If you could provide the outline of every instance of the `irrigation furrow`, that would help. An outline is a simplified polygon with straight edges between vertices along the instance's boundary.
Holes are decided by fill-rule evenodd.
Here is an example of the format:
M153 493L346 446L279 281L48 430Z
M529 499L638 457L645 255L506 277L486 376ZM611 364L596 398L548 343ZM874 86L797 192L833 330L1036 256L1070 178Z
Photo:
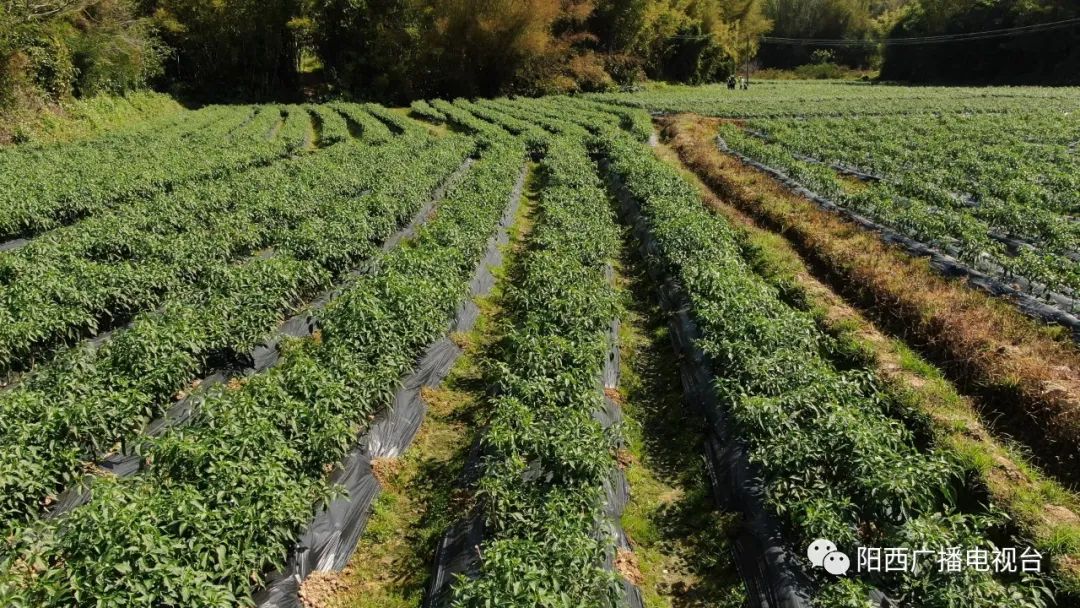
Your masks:
M718 508L743 514L743 523L733 543L736 565L745 584L748 598L753 608L810 608L810 582L797 557L788 549L779 522L771 516L765 506L765 489L754 477L745 446L731 433L732 426L717 402L712 386L714 376L709 359L696 344L701 335L688 302L679 284L653 264L647 264L647 271L657 288L657 298L667 315L673 350L678 356L686 406L706 420L705 455L709 477ZM629 226L643 260L655 260L658 252L647 223L641 214L639 203L605 162L601 160L601 167L620 206L623 221Z
M690 597L696 606L747 606L745 586L735 566L731 541L742 527L742 514L718 508L704 456L709 425L684 392L678 355L673 356L673 335L668 328L673 317L659 305L659 286L649 277L647 265L631 229L624 229L619 271L624 305L622 319L622 373L617 394L621 410L626 416L627 453L619 455L630 483L630 499L622 521L631 540L634 570L640 573L640 588L647 606L677 606Z
M644 608L644 602L641 591L631 577L635 575L632 564L632 548L627 534L622 525L621 520L630 497L630 487L624 469L620 466L613 469L609 480L604 483L604 512L615 539L613 550L606 555L604 566L607 570L620 575L624 605L628 608ZM621 368L620 331L621 321L616 316L610 323L606 340L608 347L600 378L600 385L603 396L600 407L593 414L607 432L617 432L625 422L621 406L613 397L619 387ZM610 263L605 266L605 278L612 291L616 289L614 269ZM609 532L601 527L597 532L598 538ZM624 571L620 567L629 569Z

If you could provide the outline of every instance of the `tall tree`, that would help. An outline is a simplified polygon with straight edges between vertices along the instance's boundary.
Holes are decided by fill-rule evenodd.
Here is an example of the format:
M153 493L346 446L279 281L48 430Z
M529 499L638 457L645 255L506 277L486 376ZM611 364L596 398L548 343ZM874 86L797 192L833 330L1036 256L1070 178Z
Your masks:
M317 50L326 68L327 76L345 90L360 93L370 98L404 100L424 96L430 88L426 85L432 75L419 60L424 51L423 39L434 22L435 15L417 0L322 0L314 3L311 13L315 23L314 36Z
M1012 84L1080 84L1080 23L1067 27L1035 33L1019 32L1006 36L938 43L887 47L882 78L907 81ZM904 38L969 33L1042 24L1080 17L1080 3L1076 0L919 0L912 5L889 35L895 38Z
M163 38L174 50L174 56L167 67L173 77L204 91L212 90L218 95L225 91L265 94L273 94L295 83L299 48L289 22L302 13L303 7L300 0L149 0L148 6L161 30Z
M779 37L866 40L873 40L872 0L765 0L765 13L774 23L772 34ZM827 47L806 44L802 45L766 45L761 52L762 63L770 67L792 67L810 62L814 52ZM868 67L878 52L873 45L835 48L830 48L839 62L858 67Z
M26 106L61 101L72 95L91 95L101 93L120 93L143 86L160 72L163 50L148 20L141 17L134 0L4 0L0 5L0 106Z

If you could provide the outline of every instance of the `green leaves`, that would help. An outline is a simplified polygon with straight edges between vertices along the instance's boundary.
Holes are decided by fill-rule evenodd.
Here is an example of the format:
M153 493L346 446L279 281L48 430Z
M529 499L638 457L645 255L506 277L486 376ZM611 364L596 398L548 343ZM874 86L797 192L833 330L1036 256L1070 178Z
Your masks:
M263 374L210 393L188 426L144 442L140 451L148 465L140 475L122 479L99 477L92 481L93 500L63 517L33 522L7 540L0 563L0 601L17 606L230 606L250 604L250 592L268 570L281 566L300 529L334 491L324 479L326 468L342 458L374 412L390 403L396 381L410 369L426 345L443 332L465 293L474 269L505 206L521 166L524 149L505 139L491 147L449 194L432 220L409 245L381 254L371 273L358 277L319 314L320 338L286 343L280 363ZM409 174L419 189L431 189L439 174ZM42 571L27 570L23 564L46 563ZM117 577L117 564L127 564L132 571ZM394 200L382 212L403 211ZM416 205L416 199L404 199L402 205Z
M1076 292L1080 287L1080 226L1069 219L1080 209L1080 166L1066 148L1074 136L1067 113L1027 109L1021 114L967 116L954 114L881 117L871 122L858 116L807 120L779 119L752 121L748 131L730 124L722 126L719 134L732 149L787 174L793 180L849 209L869 217L893 229L961 259L974 267L1004 275L1005 280L1020 276L1041 285L1038 291ZM853 190L840 176L846 167L881 178Z
M958 504L958 495L965 491L955 456L917 442L910 427L918 422L896 417L904 410L889 401L895 397L880 389L873 373L833 359L832 339L817 328L809 314L786 304L777 288L757 274L742 256L737 235L725 220L704 208L694 187L646 149L616 133L600 141L613 169L639 204L654 242L655 257L649 261L681 284L702 334L698 344L712 361L717 399L730 422L732 435L747 443L749 456L765 486L768 505L788 528L791 543L800 546L822 536L847 546L909 547L984 546L1000 532L1001 521L980 504ZM1026 598L1016 605L1041 606L1044 595L1036 585L978 572L962 580L934 573L875 581L904 600L922 606L954 606L961 600L969 604L1004 605L1006 596L1018 593ZM850 597L866 591L843 583L822 593L823 605L851 605Z
M307 127L307 114L297 107L290 107L283 128L275 128L281 117L281 112L269 106L259 109L224 106L212 106L194 113L186 112L154 130L149 129L104 136L72 144L12 148L0 154L0 240L35 234L136 201L163 193L176 186L194 181L218 178L245 168L266 164L295 151L303 140ZM267 138L273 129L277 137Z
M477 579L460 579L454 586L454 606L610 606L617 602L621 588L616 575L601 567L613 541L604 526L604 485L615 467L614 453L617 438L604 430L593 416L602 406L599 377L608 351L607 328L617 313L614 287L607 280L604 269L617 252L618 237L611 208L582 138L552 137L548 143L542 166L544 182L536 227L505 296L509 322L492 367L498 397L491 398L492 418L483 440L482 476L477 485L487 525L480 574Z
M220 223L208 227L207 233L185 234L213 262L209 271L197 275L198 285L178 285L157 311L143 313L99 348L75 347L0 397L0 410L7 424L0 432L0 510L5 522L19 525L37 515L47 494L57 494L80 474L82 460L93 461L120 441L128 442L140 432L146 421L162 415L178 395L189 393L191 383L222 363L237 363L289 315L376 251L376 246L420 209L440 180L458 167L472 145L465 138L447 138L435 143L423 135L373 150L349 144L248 175L256 184L251 200L235 199L220 213L229 221L265 217L265 239L259 243L277 245L272 257L253 257L240 264L215 262L228 247L226 238L205 239L212 230L225 227ZM64 241L51 236L42 238L64 250L64 257L81 250L80 239ZM143 232L170 232L159 225L171 216L153 215L142 221ZM151 276L163 275L164 267L144 259L137 269ZM176 265L199 266L195 254L175 261ZM178 207L198 204L191 198L179 197ZM24 480L23 470L35 472L34 484ZM109 242L114 237L98 234L95 242ZM211 202L222 200L220 194L207 196ZM169 255L165 240L159 253ZM83 291L93 293L94 284L87 284ZM222 185L227 194L236 186Z

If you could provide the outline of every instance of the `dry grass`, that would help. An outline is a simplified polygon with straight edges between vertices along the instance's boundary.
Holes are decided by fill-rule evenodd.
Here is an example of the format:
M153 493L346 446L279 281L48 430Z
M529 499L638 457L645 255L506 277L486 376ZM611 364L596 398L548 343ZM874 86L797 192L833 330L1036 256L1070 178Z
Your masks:
M397 458L376 458L371 463L371 467L373 475L379 484L380 488L389 488L394 479L400 474L403 465L401 460Z
M304 608L333 608L336 604L335 599L337 595L349 588L341 573L333 572L313 572L301 585L299 592L301 603Z
M636 556L632 552L622 548L618 548L614 564L616 571L625 579L636 586L640 586L643 583L644 579L638 565Z
M963 389L977 394L998 431L1015 436L1027 444L1043 465L1071 484L1080 480L1080 353L1065 332L1041 326L1004 301L997 300L960 282L943 278L922 261L882 242L874 235L796 195L771 178L718 151L712 143L717 120L678 115L664 120L664 133L681 158L715 192L759 223L789 240L817 274L848 299L870 313L878 323L913 344L943 368Z

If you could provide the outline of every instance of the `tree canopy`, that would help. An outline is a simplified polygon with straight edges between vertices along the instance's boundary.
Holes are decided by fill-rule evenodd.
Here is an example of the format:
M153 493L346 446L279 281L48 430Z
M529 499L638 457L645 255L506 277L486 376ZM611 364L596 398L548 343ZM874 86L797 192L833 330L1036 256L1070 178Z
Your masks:
M296 88L303 58L310 57L323 68L322 78L340 91L383 101L401 101L424 96L527 94L606 89L644 76L700 83L727 76L746 51L745 40L753 40L770 27L759 0L39 0L6 0L0 15L0 54L6 78L20 80L46 97L102 91L118 92L141 86L151 79L213 94L276 95Z
M810 63L835 62L857 67L876 67L882 54L875 43L887 36L904 37L958 33L1042 23L1080 15L1078 0L0 0L0 107L43 105L69 97L123 92L152 84L216 99L283 97L315 82L333 92L395 104L422 97L487 96L605 90L647 78L690 83L723 80L749 57L765 67L792 67ZM1080 27L1052 33L932 45L888 47L882 76L888 79L961 82L1075 82L1080 70ZM758 44L765 33L786 38L836 38L867 43L827 48L810 44Z
M919 82L985 83L1010 84L1080 84L1080 23L1068 27L1045 32L1018 33L981 39L917 45L887 47L882 72L882 78ZM891 38L903 38L981 32L1056 22L1080 17L1080 3L1076 0L917 0L889 33Z

